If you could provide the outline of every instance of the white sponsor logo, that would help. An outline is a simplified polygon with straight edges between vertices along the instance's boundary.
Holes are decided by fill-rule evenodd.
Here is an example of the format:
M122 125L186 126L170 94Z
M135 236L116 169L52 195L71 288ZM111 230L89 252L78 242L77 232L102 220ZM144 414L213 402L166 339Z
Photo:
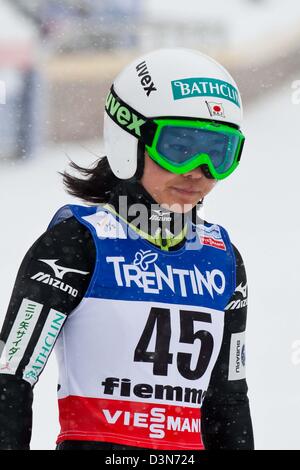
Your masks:
M88 216L82 218L93 225L96 231L98 237L111 238L115 238L126 239L127 237L125 232L120 222L118 222L114 216L110 213L106 212L98 212L98 213Z
M235 292L239 292L242 293L243 298L247 298L247 283L243 286L242 287L242 283L241 283L236 287Z
M239 299L230 301L225 308L225 310L242 308L248 305L247 294L247 287L248 289L247 282L243 287L242 282L236 287L234 294L235 293L239 292L238 293L242 294L242 300L241 298Z
M115 424L120 422L126 426L140 427L149 429L149 437L156 439L164 439L166 432L164 431L169 430L179 432L195 432L200 433L201 422L200 418L186 418L178 416L166 416L166 408L151 408L150 413L143 413L118 410L112 413L107 409L102 410L104 417L109 424Z
M201 225L197 225L197 227L200 233L200 235L207 237L207 236L213 238L217 240L222 240L222 236L220 231L220 227L219 226L214 224L214 225L209 226Z
M45 284L50 285L63 291L68 293L74 297L77 297L78 293L78 290L67 284L61 281L65 275L65 274L70 273L76 273L85 275L90 273L71 268L68 268L57 265L56 263L59 259L40 259L38 260L50 266L54 272L56 279L49 275L43 272L39 272L31 277L31 279Z
M56 259L39 259L39 261L43 262L49 265L53 270L56 278L62 280L65 274L68 273L78 273L84 275L86 275L90 273L71 268L68 268L57 265L56 262L60 260Z
M106 257L106 261L113 264L115 279L118 286L129 288L135 286L142 289L146 293L153 293L158 294L166 287L177 293L180 292L182 297L187 297L188 290L198 295L204 295L204 288L213 299L216 292L219 295L223 293L225 289L226 282L224 273L217 269L205 271L205 275L194 265L192 270L175 268L171 265L166 265L164 271L154 263L154 256L150 258L151 254L150 250L146 252L147 260L144 253L137 252L135 256L135 262L139 264L125 264L125 257ZM145 271L151 262L153 265L153 271Z
M152 253L150 249L145 251L140 249L135 255L134 259L133 264L137 266L140 266L143 271L146 271L151 263L154 263L157 259L158 258L158 254L156 253Z
M78 290L67 284L59 280L52 277L48 274L46 274L43 272L39 272L31 277L32 280L35 280L59 289L71 295L75 298L78 294Z
M245 331L240 333L235 333L231 335L230 352L229 369L229 373L228 380L237 380L244 379L246 375L245 360Z
M202 243L205 245L213 247L213 248L225 250L226 249L225 244L222 238L222 237L219 225L214 224L210 226L201 225L197 225L197 230Z
M151 211L156 213L150 216L150 220L159 221L171 221L171 219L170 212L164 212L160 209L154 209Z
M36 324L43 307L43 304L32 301L29 299L23 299L9 335L1 354L0 363L0 372L10 374L14 374L16 371L23 357Z
M58 310L51 309L47 317L47 320L43 328L30 360L23 373L23 378L27 381L33 385L38 379L38 377L44 368L46 364L48 358L54 346L56 340L60 331L67 316L64 314L57 311Z

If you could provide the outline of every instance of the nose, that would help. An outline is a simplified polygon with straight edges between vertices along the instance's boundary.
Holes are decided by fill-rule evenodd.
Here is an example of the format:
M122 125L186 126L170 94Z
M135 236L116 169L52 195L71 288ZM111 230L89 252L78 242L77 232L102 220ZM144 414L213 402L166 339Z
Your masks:
M188 177L194 179L199 179L205 176L201 167L202 166L199 166L194 169L188 172L183 174L184 177Z

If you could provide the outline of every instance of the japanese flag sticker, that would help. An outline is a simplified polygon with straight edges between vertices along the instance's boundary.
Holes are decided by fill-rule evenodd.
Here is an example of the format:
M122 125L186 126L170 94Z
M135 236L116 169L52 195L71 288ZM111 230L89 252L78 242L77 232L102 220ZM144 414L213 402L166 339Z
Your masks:
M206 102L209 112L212 117L215 116L220 116L225 118L224 108L223 107L222 103L214 102L210 102L206 101Z

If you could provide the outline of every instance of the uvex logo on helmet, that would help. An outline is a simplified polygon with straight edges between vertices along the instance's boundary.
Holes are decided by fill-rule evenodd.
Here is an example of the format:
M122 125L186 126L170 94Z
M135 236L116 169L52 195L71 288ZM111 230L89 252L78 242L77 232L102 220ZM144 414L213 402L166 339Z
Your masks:
M141 137L141 127L146 121L139 116L128 108L125 104L120 102L117 98L111 91L106 100L105 109L108 115L118 124L136 137Z
M156 91L157 91L157 88L155 88L154 84L150 75L148 71L147 66L145 61L144 61L139 64L136 67L137 72L139 72L137 76L142 77L141 80L141 84L146 92L147 96L149 96L151 92Z

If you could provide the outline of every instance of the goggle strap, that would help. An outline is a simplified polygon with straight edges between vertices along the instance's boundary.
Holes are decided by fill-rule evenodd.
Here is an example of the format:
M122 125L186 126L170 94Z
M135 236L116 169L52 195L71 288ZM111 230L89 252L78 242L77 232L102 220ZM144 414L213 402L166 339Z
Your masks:
M122 100L115 91L113 86L113 84L107 97L105 105L105 110L108 115L117 125L130 134L137 138L145 144L151 146L157 128L157 124L144 116Z
M133 108L121 99L114 90L114 86L112 85L105 104L105 110L109 117L121 128L141 141L145 145L151 146L158 126L154 119L160 119L158 118L147 118ZM244 142L243 138L241 145L238 160L240 159ZM171 118L164 117L164 119L180 119L180 117L169 117ZM192 118L190 119L196 120L196 118Z
M203 172L208 179L214 179L214 178L211 173L207 164L203 164L201 165L200 165L202 169Z
M245 141L245 138L243 138L240 145L239 154L237 158L237 162L239 162L241 158L242 153Z

